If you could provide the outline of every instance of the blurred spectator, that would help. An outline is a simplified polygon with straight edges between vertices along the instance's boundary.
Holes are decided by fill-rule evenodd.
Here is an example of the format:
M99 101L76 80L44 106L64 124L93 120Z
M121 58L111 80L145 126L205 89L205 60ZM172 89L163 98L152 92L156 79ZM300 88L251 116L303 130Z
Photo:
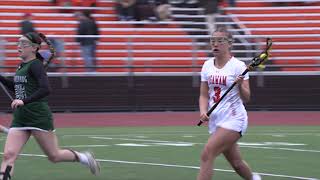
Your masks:
M157 20L155 12L156 3L155 0L138 0L137 3L137 20L148 20L155 21Z
M83 4L81 5L88 7L96 7L97 5L97 1L95 0L83 0Z
M169 0L137 0L136 7L136 19L139 20L147 20L154 21L161 20L166 21L171 19L171 6L168 1Z
M31 13L25 13L23 17L23 19L20 25L21 29L21 34L25 34L29 32L36 32L36 31L33 25L32 21L32 17Z
M198 6L198 0L169 0L170 4L171 4L176 7L191 8L197 8Z
M85 62L88 71L95 71L95 69L93 68L89 68L89 66L95 66L96 64L96 53L95 55L96 47L96 42L98 39L97 37L91 38L93 37L80 37L76 38L76 41L80 43L82 56ZM82 12L78 12L76 15L79 21L79 27L78 25L77 35L99 35L98 27L94 19L95 18L91 18L90 11L84 11Z
M228 0L228 3L230 7L236 7L236 0Z
M74 11L75 10L70 7L78 6L83 7L96 7L96 0L51 0L51 2L58 6L67 7L66 9L61 9L60 12L65 13L73 13Z
M117 0L116 6L116 10L118 15L118 19L121 21L126 21L135 20L136 18L136 13L137 9L136 8L136 0Z
M162 21L167 21L171 19L171 6L168 1L169 0L156 0L156 5L155 9L158 19Z
M95 1L97 0L51 0L52 3L59 6L76 6L91 7L95 7L97 2Z
M59 0L51 0L51 3L55 5L57 5L58 1Z
M304 6L313 5L311 4L316 3L316 1L304 1L300 0L302 1L282 1L272 2L272 6Z
M286 2L272 2L272 6L288 6L288 3Z
M64 51L64 43L63 39L54 37L48 37L48 38L52 44L56 51L56 57L58 57L62 56L62 54Z
M72 7L72 0L56 0L56 5L59 6L65 7L67 8ZM60 9L60 12L63 13L71 13L74 11L71 9Z
M78 5L76 6L89 7L96 7L97 5L97 1L95 0L72 0L74 1L78 1ZM86 10L91 13L90 14L94 13L94 9ZM74 4L73 6L75 6Z
M216 28L216 18L218 14L218 7L219 3L218 0L199 0L199 4L203 9L204 7L204 12L206 16L207 25L209 33L210 36L214 31Z

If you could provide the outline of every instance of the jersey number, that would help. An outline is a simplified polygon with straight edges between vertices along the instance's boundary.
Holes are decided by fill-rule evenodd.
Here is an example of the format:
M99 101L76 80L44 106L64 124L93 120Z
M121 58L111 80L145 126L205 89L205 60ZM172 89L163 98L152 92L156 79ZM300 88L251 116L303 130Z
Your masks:
M219 87L214 87L214 95L213 100L216 104L220 99L221 88Z

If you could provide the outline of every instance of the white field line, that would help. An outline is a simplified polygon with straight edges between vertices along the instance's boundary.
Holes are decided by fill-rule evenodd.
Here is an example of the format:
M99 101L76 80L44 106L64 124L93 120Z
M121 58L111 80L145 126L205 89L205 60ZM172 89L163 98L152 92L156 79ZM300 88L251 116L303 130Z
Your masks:
M78 135L68 134L62 135L60 136L67 137L75 137L80 136L78 137L85 136L129 136L127 137L138 136L157 135L165 136L168 135L205 135L209 136L209 134L207 133L199 133L199 131L190 132L189 130L188 134L184 131L144 131L144 132L132 134L86 134ZM253 132L249 132L244 135L275 135L273 134L279 135L277 134L286 135L311 135L317 133L317 134L320 133L320 131L318 130L313 130L309 129L311 130L291 130L279 131L281 130L271 131Z
M261 147L255 146L241 145L242 148L247 148L260 149L264 149L279 150L291 151L298 152L307 152L316 153L320 153L320 150L313 150L303 149L289 148L285 148L269 147L264 147L266 146Z
M249 133L244 135L260 135L273 136L277 135L290 136L316 136L320 135L320 132L316 132L318 133Z
M157 133L153 134L118 134L120 135L112 134L100 134L102 135L97 134L79 135L57 135L63 138L76 137L130 137L141 138L141 139L145 138L149 138L149 136L172 136L179 137L184 136L182 137L189 136L194 136L192 137L200 136L204 136L209 137L209 134L207 133L199 133L185 134L187 133L181 134L164 134Z
M279 150L287 151L300 152L320 153L320 150L301 149L293 148L282 148L274 147L260 146L242 145L238 145L242 148L262 149ZM98 144L96 145L78 145L60 146L63 147L69 147L67 148L74 147L84 147L88 148L103 147L114 146L112 145L102 145ZM203 143L181 143L182 142L177 143L175 142L173 143L167 142L171 144L152 144L149 146L166 145L175 145L179 146L179 143L182 146L186 144L189 146L193 144L205 144ZM120 145L124 146L127 144L114 144L116 145ZM144 144L147 145L149 144ZM162 143L164 143L163 141ZM136 146L138 146L137 144Z
M153 163L141 162L129 161L115 160L101 159L97 159L97 161L102 162L106 162L117 163L126 164L145 165L153 166L168 167L180 168L195 169L199 169L199 167L197 166L191 166L181 165L171 164ZM255 172L263 176L280 177L292 179L307 180L319 180L319 179L307 177L294 176L277 174ZM48 156L37 154L20 154L20 156L37 157L46 157ZM234 173L234 171L233 170L219 169L214 169L215 171L226 172ZM1 151L0 154L3 154Z
M156 133L152 134L150 133L148 134L123 134L119 135L113 134L100 134L102 135L96 134L78 135L59 135L62 137L92 137L96 136L101 137L131 137L144 138L148 138L148 136L173 136L171 135L178 136L208 136L209 138L209 134L207 133L191 133L187 134L179 133L176 134L172 133L164 134L166 133L160 134L161 133ZM245 136L258 136L256 135L263 136L279 136L277 135L284 136L319 136L320 134L320 132L318 131L313 133L312 132L308 133L284 133L279 132L269 133L246 133Z
M160 143L177 143L175 144L183 143L196 144L200 144L198 143L187 142L177 141L168 141L160 140L144 139L140 139L124 138L118 138L102 137L98 137L98 136L96 137L92 136L94 137L90 137L88 138L96 139L100 139L104 140L102 139L109 140L119 140L132 141L145 142ZM202 142L201 144L203 144Z
M282 130L284 131L278 130L269 130L259 131L259 133L306 133L311 132L309 133L314 132L318 133L320 132L319 129L314 129L304 130L300 130L296 129L294 130ZM250 132L253 133L254 133L254 131ZM267 125L266 127L268 127Z
M91 138L95 139L116 140L135 141L142 142L162 143L171 143L180 144L184 143L201 145L206 143L199 143L187 142L169 141L158 140L144 139L139 139L123 138L119 138L101 137L88 137ZM241 146L241 142L238 143L240 143L239 146L242 147L247 148L264 149L281 150L299 152L304 152L319 153L320 151L320 150L310 150L306 149L288 148L275 147L261 146L262 147L258 146L242 145Z
M94 147L106 147L111 145L71 145L69 146L62 146L60 147L65 147L70 148L71 147L75 148L82 147L90 148L91 146L91 148Z
M262 149L279 150L287 151L300 152L320 153L320 150L301 149L293 148L280 148L276 147L260 146L242 145L238 145L242 148ZM180 143L182 145L180 146L189 146L193 144L205 144L203 143L183 143L179 142L179 143L175 142L167 142L171 144L166 144L163 142L162 142L159 144L152 144L149 146L168 145L174 145L179 146ZM88 148L103 147L114 146L112 145L102 145L98 144L96 145L78 145L60 146L63 147L69 147L67 148L74 147L84 147ZM125 146L128 144L114 144L116 145L120 145ZM147 146L148 146L148 144L144 144ZM160 144L162 143L164 143L164 144ZM142 143L141 145L143 145ZM136 146L138 146L137 144Z
M171 164L151 163L142 162L124 161L117 160L113 160L97 159L98 161L103 162L109 162L118 163L129 164L146 165L154 166L171 167L180 168L197 169L201 169L197 166L190 166ZM254 172L264 176L281 177L286 178L304 180L319 180L315 178L303 177L294 176L286 175L275 174L267 173ZM216 171L225 172L229 172L234 173L236 172L232 170L220 169L213 169Z

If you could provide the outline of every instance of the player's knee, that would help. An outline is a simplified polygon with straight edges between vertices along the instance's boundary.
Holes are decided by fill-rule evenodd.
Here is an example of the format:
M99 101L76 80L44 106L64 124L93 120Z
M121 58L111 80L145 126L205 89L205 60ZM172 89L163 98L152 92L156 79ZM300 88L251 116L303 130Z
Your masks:
M18 154L18 152L8 149L10 150L6 150L4 153L3 157L3 161L5 161L9 163L10 163L14 162L17 158Z
M204 150L201 155L201 159L204 163L205 162L209 160L208 152Z
M207 147L206 146L202 152L201 156L201 160L204 162L208 161L212 161L214 157L214 152L213 152Z

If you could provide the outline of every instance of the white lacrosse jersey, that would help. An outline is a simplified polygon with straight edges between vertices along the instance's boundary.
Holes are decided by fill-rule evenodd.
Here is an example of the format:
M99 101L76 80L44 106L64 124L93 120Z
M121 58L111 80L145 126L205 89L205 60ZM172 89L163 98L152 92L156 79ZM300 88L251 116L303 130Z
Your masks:
M237 76L241 75L246 68L245 63L241 61L234 57L232 57L225 65L223 68L219 69L214 66L214 59L216 58L211 58L205 62L202 68L201 73L201 82L208 82L209 92L209 99L208 110L216 103L233 83L236 80ZM239 88L237 84L224 98L210 115L209 126L209 131L210 133L214 132L217 126L222 127L240 132L245 131L247 124L247 113L239 94ZM244 76L244 80L250 79L248 73Z

